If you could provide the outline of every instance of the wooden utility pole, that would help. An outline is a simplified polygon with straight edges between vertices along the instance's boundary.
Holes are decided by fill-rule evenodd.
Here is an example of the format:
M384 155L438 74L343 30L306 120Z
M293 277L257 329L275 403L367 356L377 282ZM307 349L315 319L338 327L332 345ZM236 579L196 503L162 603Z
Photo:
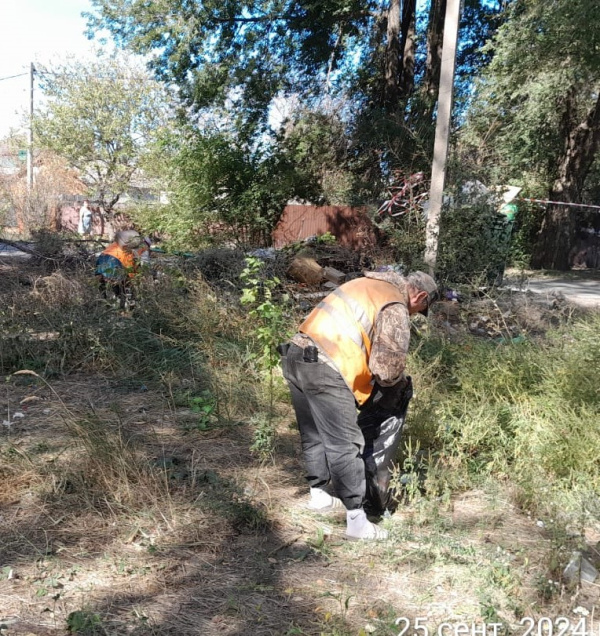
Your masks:
M27 191L29 195L31 192L33 181L33 127L34 99L33 95L34 87L34 74L35 70L33 62L30 65L30 89L29 112L28 144L27 149Z
M430 274L434 274L437 259L439 228L439 223L443 200L450 130L457 43L460 12L460 0L447 0L444 27L440 81L438 96L438 106L432 167L430 195L429 199L430 203L426 229L426 244L424 260L428 266Z

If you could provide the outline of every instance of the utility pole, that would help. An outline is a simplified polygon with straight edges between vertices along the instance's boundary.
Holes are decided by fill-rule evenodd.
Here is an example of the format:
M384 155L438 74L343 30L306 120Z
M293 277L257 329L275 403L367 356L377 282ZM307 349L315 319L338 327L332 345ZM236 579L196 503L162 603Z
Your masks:
M442 210L450 130L457 43L460 12L460 0L447 0L444 26L444 30L438 99L438 107L431 178L430 201L426 230L426 245L424 259L429 268L430 275L434 274L437 258L440 214Z
M34 76L35 70L33 62L30 65L30 71L29 75L30 79L29 121L28 136L27 159L27 191L29 195L32 189L33 181L33 125L34 103L34 99L33 95L34 89Z

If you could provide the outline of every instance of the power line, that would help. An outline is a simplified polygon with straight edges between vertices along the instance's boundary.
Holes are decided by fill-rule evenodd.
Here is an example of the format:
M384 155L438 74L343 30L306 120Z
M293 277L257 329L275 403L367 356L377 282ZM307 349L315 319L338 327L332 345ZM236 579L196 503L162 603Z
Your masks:
M517 200L522 201L529 202L538 203L546 205L555 205L571 207L586 208L597 210L600 210L600 206L598 205L576 203L557 201L539 199L529 198L517 198Z
M95 79L106 80L119 80L139 82L160 85L159 81L150 77L146 77L118 75L111 76L109 75L92 75ZM57 77L64 76L66 73L54 71L41 71L37 69L34 69L34 74L41 78L48 77ZM2 81L29 75L28 71L23 73L2 77L1 76L0 81Z
M8 76L0 78L0 81L6 80L23 76L28 75L30 74L27 72L19 74L16 75Z
M160 82L150 77L137 76L133 75L132 76L122 75L104 75L92 74L87 77L102 80L119 80L141 82L151 83L159 85ZM50 71L44 71L36 70L36 75L42 78L47 77L61 77L74 74L70 72Z
M139 82L146 82L160 84L157 80L147 77L143 77L119 75L112 76L108 75L93 75L94 78L99 79L105 79L109 80L113 79L122 80L129 80ZM41 77L49 77L47 76L58 77L66 74L64 73L53 71L40 71L35 68L35 74ZM29 75L30 74L27 72L0 78L0 81L7 80L24 76Z

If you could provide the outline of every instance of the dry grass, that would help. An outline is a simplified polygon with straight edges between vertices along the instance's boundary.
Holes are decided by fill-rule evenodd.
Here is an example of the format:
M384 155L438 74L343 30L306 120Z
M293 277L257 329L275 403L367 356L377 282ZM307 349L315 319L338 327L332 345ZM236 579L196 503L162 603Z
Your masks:
M559 574L572 548L592 549L600 538L590 526L580 535L567 535L557 519L539 518L517 506L518 497L510 480L487 479L465 491L440 492L432 482L429 496L416 496L385 523L393 539L381 545L350 543L343 540L344 516L325 517L306 511L298 438L287 401L278 402L277 446L272 462L261 465L251 456L251 415L265 403L260 380L250 355L250 341L233 343L235 333L245 336L243 316L230 307L223 312L214 291L197 278L179 296L168 285L132 319L114 319L109 330L123 358L119 361L107 343L95 355L69 348L62 375L12 375L0 393L1 416L12 423L0 429L0 627L3 636L22 634L54 636L76 633L86 636L197 635L398 635L398 617L423 618L432 635L441 623L502 622L509 631L516 630L521 616L565 616L578 621L577 606L598 612L599 586L569 587ZM34 285L20 285L25 273L12 271L0 283L13 304L25 296L15 311L47 305L59 331L58 312L52 313L54 295L65 316L86 314L86 326L109 315L96 309L84 278L54 274L42 283L34 271L25 275ZM413 373L421 390L411 407L415 420L435 419L426 380L439 374L445 360L433 356ZM203 429L189 399L208 389L218 398L218 413ZM181 350L183 339L193 344Z
M366 629L377 634L395 634L394 619L424 617L431 629L443 621L491 621L491 607L501 621L516 625L519 616L572 615L572 610L590 590L581 591L575 601L563 586L547 601L541 596L541 581L549 575L550 562L569 546L557 543L550 530L515 507L509 488L473 490L445 502L419 500L386 522L394 539L386 545L361 545L343 541L344 517L321 517L305 510L296 432L289 428L289 411L280 426L274 464L256 466L248 454L249 433L240 428L204 433L183 433L176 410L164 409L156 395L117 393L94 376L58 382L50 390L44 385L8 386L7 398L14 405L32 394L43 398L30 404L25 417L2 437L0 464L11 480L13 496L2 499L2 566L11 567L12 576L1 581L2 619L14 617L33 634L63 634L70 612L83 611L99 620L98 634L179 634L357 634ZM82 413L86 402L94 405L94 417L112 430L116 411L122 415L118 425L130 432L131 449L116 448L131 464L108 467L91 457L80 434L64 423L64 413ZM590 609L599 599L592 595L583 603ZM177 465L151 460L178 457ZM188 471L180 480L173 472L180 469Z

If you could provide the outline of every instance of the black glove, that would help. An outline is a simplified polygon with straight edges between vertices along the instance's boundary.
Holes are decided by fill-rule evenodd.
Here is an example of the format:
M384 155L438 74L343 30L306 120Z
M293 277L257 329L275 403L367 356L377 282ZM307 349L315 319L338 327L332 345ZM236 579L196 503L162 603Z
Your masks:
M413 394L413 390L411 377L407 376L399 381L395 386L383 387L376 383L373 390L373 405L392 414L398 414L402 412L406 409Z

